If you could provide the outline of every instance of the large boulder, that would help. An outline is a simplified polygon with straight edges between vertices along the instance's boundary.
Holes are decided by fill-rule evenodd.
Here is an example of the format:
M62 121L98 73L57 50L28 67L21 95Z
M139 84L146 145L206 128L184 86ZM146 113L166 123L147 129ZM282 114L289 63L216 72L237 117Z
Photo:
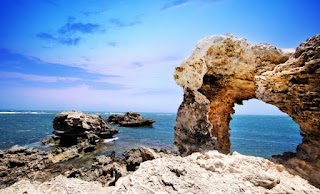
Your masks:
M146 119L136 112L128 112L123 115L114 114L109 116L109 117L107 120L107 122L114 124L118 124L123 127L151 127L155 120L151 119Z
M62 112L56 115L53 121L54 135L61 137L60 143L65 144L71 144L69 145L77 144L77 139L80 138L88 139L90 144L93 144L99 140L99 138L104 138L102 139L110 138L119 132L115 129L111 128L100 115L96 114L86 114L81 112L73 111L68 111L66 112Z
M109 126L99 114L86 114L81 112L75 111L68 111L66 112L62 112L57 114L54 119L53 122L54 134L60 136L68 136L83 137L88 132L93 132L97 135L108 133L111 134L116 134L117 132Z

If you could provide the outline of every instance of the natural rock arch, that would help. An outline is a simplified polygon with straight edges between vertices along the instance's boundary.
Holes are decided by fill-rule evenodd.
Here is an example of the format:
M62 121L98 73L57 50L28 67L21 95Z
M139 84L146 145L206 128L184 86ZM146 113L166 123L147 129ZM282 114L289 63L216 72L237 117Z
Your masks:
M174 76L176 83L184 88L184 99L178 110L175 127L175 144L183 155L206 149L217 149L225 153L230 152L229 128L230 116L234 111L233 107L235 103L241 104L243 100L255 98L278 107L282 112L286 113L300 126L300 130L303 140L297 149L297 158L317 165L319 169L320 149L320 69L320 35L316 35L300 45L293 54L284 52L269 44L259 44L255 45L249 44L246 40L229 35L223 36L214 36L203 38L197 45L191 56L176 68Z

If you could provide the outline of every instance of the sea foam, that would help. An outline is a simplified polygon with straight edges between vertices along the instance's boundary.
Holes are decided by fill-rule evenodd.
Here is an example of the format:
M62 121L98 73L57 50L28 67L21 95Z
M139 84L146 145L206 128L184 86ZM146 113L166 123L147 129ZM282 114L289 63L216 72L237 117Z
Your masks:
M107 143L118 140L120 138L117 137L115 137L110 139L106 139L105 138L104 143Z

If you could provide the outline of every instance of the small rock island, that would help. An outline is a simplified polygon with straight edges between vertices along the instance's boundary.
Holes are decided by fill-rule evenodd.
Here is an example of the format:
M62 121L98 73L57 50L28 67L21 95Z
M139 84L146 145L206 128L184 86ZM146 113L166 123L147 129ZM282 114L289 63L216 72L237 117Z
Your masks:
M111 124L117 124L122 127L152 127L152 124L155 123L155 120L151 119L147 119L141 116L139 113L135 112L127 112L123 115L115 114L110 115L108 119L106 121Z

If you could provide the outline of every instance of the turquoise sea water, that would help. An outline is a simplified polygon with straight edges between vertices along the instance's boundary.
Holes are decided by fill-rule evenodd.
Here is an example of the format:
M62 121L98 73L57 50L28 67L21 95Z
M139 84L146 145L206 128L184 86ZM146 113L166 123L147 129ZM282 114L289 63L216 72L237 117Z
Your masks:
M281 154L285 151L295 151L297 145L301 142L301 138L298 125L288 116L270 116L238 115L233 115L233 119L230 124L231 129L231 149L240 153L268 158L272 155ZM30 146L35 147L42 148L40 141L44 138L52 134L52 120L57 112L53 111L0 111L0 149L6 149L14 145ZM123 152L143 145L148 147L173 149L173 128L176 114L172 113L140 113L147 118L152 118L157 121L152 128L126 128L114 126L119 129L119 133L113 141L106 141L105 153L115 150L118 155ZM113 113L108 112L97 112L105 118Z

